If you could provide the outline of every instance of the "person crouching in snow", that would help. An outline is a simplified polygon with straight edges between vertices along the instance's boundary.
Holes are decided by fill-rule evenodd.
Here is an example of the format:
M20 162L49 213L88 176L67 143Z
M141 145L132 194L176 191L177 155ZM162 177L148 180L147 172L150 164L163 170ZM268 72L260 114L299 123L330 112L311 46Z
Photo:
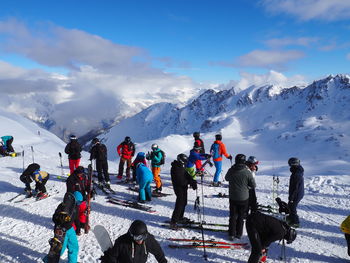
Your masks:
M77 235L80 236L81 234L81 228L83 228L83 230L86 223L86 219L87 203L86 201L83 201L83 197L81 193L79 191L75 191L74 194L75 200L76 198L76 203L78 212L78 216L76 217L75 224L76 230L75 230Z
M25 185L25 191L28 198L33 196L32 190L30 184L34 179L35 183L35 188L36 196L38 199L42 199L48 197L48 196L45 185L47 182L49 178L49 174L47 172L43 171L40 170L40 165L36 163L32 163L26 168L20 177L20 179Z
M151 201L152 194L151 189L151 184L153 179L153 175L149 168L144 165L143 163L139 163L137 164L136 173L136 178L137 182L139 185L139 202L144 204L146 200Z
M136 168L138 163L143 163L146 167L147 165L146 156L144 152L139 152L136 157L131 166L132 168L132 181L135 182L136 182Z

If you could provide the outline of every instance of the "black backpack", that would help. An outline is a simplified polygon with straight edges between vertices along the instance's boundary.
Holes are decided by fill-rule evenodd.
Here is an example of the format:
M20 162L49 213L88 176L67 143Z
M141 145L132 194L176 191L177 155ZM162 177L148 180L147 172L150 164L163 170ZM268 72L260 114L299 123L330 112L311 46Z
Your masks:
M159 164L162 165L166 164L165 163L165 161L166 155L164 151L160 150L160 151L162 155L162 157Z

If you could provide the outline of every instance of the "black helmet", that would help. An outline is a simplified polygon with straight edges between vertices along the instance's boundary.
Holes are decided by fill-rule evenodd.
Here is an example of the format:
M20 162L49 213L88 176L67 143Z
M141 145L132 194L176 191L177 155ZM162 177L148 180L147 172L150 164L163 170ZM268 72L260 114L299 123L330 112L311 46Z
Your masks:
M188 160L188 159L187 155L183 154L179 154L178 156L177 154L177 161L178 161L183 164L186 164Z
M287 232L284 238L286 240L287 244L291 244L296 238L297 237L297 233L296 230L290 227L288 227L286 231Z
M92 144L95 144L100 142L98 138L94 138L92 141Z
M249 156L248 161L247 159L247 163L256 164L256 166L259 162L255 156Z
M216 134L215 137L215 139L221 141L222 139L222 135L220 134Z
M200 132L194 132L193 135L194 138L199 138L200 136Z
M235 163L238 164L244 164L246 161L246 156L243 154L237 154L235 157Z
M153 145L152 143L151 149L154 150L158 149L160 147L158 145L154 143Z
M143 221L139 220L135 220L131 225L128 232L135 241L139 241L144 240L148 237L147 236L148 233L146 224Z
M300 160L299 159L295 157L291 157L288 161L289 166L296 166L300 165Z
M131 142L131 138L128 136L126 136L124 140L124 141L128 143Z

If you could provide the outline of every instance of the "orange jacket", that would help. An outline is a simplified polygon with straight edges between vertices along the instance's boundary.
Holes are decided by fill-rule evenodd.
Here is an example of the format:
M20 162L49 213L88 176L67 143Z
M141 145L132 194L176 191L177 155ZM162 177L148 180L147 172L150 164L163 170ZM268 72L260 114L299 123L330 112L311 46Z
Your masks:
M213 144L218 144L219 146L219 156L218 158L214 158L213 156L213 161L222 161L222 155L224 155L227 159L230 155L227 153L226 149L225 144L221 142L223 141L216 140Z

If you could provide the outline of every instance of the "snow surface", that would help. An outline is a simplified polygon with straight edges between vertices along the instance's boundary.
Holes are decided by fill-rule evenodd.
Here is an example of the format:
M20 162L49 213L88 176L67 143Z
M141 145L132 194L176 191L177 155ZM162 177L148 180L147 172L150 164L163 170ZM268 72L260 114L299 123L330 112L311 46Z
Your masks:
M59 193L39 202L15 203L6 201L23 190L24 186L19 177L23 169L23 157L9 158L0 158L0 262L19 262L23 263L40 262L49 249L48 241L53 235L53 225L51 218L56 207L61 202L66 189L65 183L55 177L61 174L61 170L58 152L64 152L65 143L52 134L29 121L17 115L0 112L1 136L10 134L15 137L13 145L17 151L25 150L24 162L27 167L34 160L41 165L42 169L50 173L51 177L47 184L52 193L57 189ZM315 154L301 161L305 169L305 196L298 209L302 225L298 230L298 236L295 242L286 248L287 262L346 262L349 258L346 252L346 245L343 233L339 230L339 225L349 213L350 174L343 172L348 170L349 165L348 161L329 158L329 162L317 162ZM184 238L201 237L200 231L194 230L173 231L159 226L162 222L169 219L174 208L175 194L161 198L154 198L150 204L157 212L152 214L107 203L105 197L100 193L92 203L91 225L103 224L107 229L113 240L127 231L131 222L136 219L144 220L163 248L169 262L204 262L202 249L181 250L168 248L169 237ZM248 155L253 152L260 160L259 171L256 177L258 202L269 206L273 203L271 190L273 174L280 177L279 195L283 200L287 200L289 173L286 159L272 159L269 154L255 144L244 138L238 132L226 138L228 151L237 153L237 148ZM169 173L170 163L178 153L189 151L193 144L191 136L170 135L159 140L158 144L167 151L166 165L162 169L161 175L164 185L164 192L173 193ZM228 199L204 198L204 213L206 222L228 223ZM92 232L78 237L80 247L79 262L97 262L102 253ZM209 249L207 251L210 262L247 262L250 251L234 249L229 250ZM189 190L189 200L185 216L197 220L197 213L193 210L196 191ZM131 199L136 197L136 193L127 190L127 186L112 184L112 188L123 198ZM268 262L280 262L281 245L273 243L270 248L269 258ZM227 233L205 231L205 237L227 241ZM203 187L204 194L212 194L220 192L228 193L226 181L222 188ZM110 172L117 172L118 163L114 156L110 156ZM137 144L137 149L147 151L150 147L152 140ZM214 133L203 134L207 149ZM82 160L84 166L88 165L88 154L84 152ZM230 164L229 160L224 160L223 174L225 174ZM64 153L64 172L68 173L68 162ZM310 118L305 124L313 127L316 120ZM249 242L245 230L241 242ZM207 167L208 172L213 173L215 169ZM212 177L208 176L203 179L209 182ZM151 255L148 262L156 262ZM62 262L67 262L65 253ZM35 151L32 156L31 145ZM203 190L200 185L198 194ZM115 175L111 181L115 183ZM224 129L233 129L228 126Z

